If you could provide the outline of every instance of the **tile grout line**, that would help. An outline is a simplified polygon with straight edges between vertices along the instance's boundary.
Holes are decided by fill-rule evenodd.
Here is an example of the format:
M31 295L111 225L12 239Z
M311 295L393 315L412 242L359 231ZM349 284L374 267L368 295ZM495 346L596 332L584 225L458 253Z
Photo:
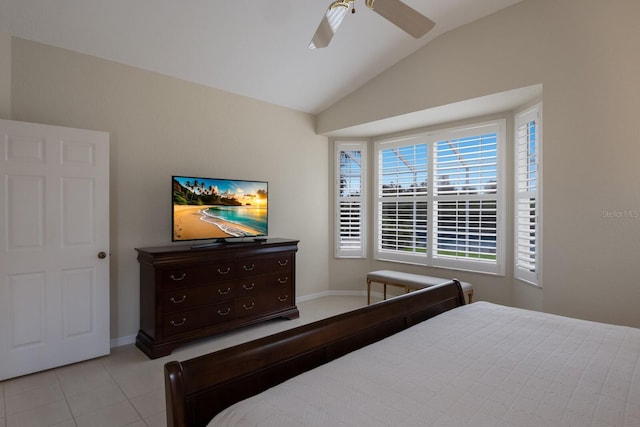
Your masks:
M58 369L53 372L64 397L65 402L69 411L70 416L71 414L71 419L77 427L77 423L75 417L68 399L67 393L65 391L64 386L63 388L60 378Z
M101 358L99 362L103 368L108 374L110 378L117 387L118 389L123 395L128 403L129 403L136 413L141 421L146 425L146 422L136 407L131 401L131 400L115 377L113 376L112 372L107 365L104 364L105 358ZM134 424L133 422L128 425Z

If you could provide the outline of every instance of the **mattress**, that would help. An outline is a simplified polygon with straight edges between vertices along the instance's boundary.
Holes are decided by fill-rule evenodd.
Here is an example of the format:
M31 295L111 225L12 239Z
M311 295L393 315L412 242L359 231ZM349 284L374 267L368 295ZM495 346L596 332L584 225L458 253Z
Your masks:
M325 426L329 427L416 426L555 426L640 426L640 329L591 322L482 302L477 302L449 311L376 343L293 378L260 394L229 407L212 419L211 426Z

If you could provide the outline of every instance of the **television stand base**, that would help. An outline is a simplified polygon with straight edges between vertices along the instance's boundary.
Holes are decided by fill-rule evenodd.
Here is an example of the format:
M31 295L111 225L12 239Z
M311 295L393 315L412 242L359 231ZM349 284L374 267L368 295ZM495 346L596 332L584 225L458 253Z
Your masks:
M209 248L221 246L225 244L227 244L226 243L225 239L217 239L217 240L209 242L193 244L191 247L192 249L196 249Z

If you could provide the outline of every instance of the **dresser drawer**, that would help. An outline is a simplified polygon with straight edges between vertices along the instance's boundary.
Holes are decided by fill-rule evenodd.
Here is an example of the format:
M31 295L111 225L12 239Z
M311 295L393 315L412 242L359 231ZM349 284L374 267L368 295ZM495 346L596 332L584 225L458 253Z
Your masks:
M162 308L164 314L169 313L188 310L225 301L235 299L235 284L230 282L223 283L200 287L179 289L162 293Z
M248 277L243 277L238 280L238 284L236 294L237 297L243 297L255 295L264 292L269 292L269 289L276 287L290 287L292 283L290 272L286 271L285 271Z
M262 291L263 288L269 283L271 278L270 275L259 275L257 276L243 277L238 280L238 284L236 294L239 297L251 296Z
M280 308L288 307L293 305L292 298L292 293L290 287L274 287L276 288L267 289L256 295L237 299L236 306L236 316L239 317L254 315Z
M293 277L291 276L291 272L287 271L283 271L272 275L271 274L270 283L272 286L291 287L293 281Z
M244 241L232 244L193 249L190 245L176 245L152 248L137 248L140 265L140 325L135 345L151 358L166 356L175 348L192 341L278 317L292 319L300 316L295 304L295 288L297 240L270 238L265 241L255 242Z
M232 261L225 262L213 263L200 266L193 266L168 270L163 270L160 277L161 285L166 290L179 288L205 285L223 280L228 280L234 278L236 274L236 268Z
M170 336L194 330L215 324L231 320L235 318L235 305L234 301L229 301L224 303L189 311L165 315L163 318L163 330L165 336Z
M239 262L238 265L238 275L241 277L245 277L251 275L260 274L284 270L290 270L293 262L293 255L286 253L282 254L277 254L273 256L265 257L248 258Z
M271 261L272 271L278 271L285 270L290 271L292 267L293 263L293 259L294 255L291 253L284 253L273 257Z

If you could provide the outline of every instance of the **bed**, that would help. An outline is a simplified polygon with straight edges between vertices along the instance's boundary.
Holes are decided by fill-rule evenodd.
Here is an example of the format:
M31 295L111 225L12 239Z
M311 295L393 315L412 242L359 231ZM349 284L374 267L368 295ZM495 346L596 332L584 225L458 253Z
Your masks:
M640 329L585 321L482 302L465 305L459 281L451 281L237 346L182 362L170 362L165 365L168 426L359 426L640 426Z

